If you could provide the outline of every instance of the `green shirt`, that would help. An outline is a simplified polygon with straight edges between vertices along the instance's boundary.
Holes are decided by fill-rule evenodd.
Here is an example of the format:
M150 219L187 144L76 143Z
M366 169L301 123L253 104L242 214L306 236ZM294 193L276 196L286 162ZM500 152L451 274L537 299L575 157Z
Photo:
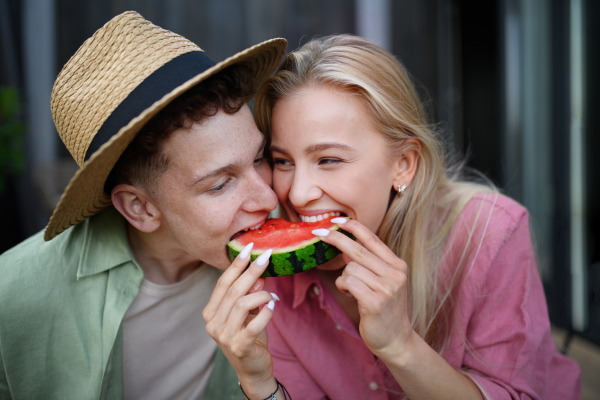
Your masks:
M122 319L138 292L144 274L132 254L127 240L125 219L111 207L64 232L49 242L44 242L42 231L0 256L0 399L62 399L123 399L122 346ZM217 350L215 364L205 399L243 399L235 373L221 351Z

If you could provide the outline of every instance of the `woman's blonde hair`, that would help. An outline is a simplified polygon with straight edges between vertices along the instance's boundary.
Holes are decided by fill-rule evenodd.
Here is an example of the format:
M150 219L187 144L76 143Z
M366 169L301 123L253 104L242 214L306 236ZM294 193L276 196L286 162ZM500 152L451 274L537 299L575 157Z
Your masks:
M445 166L443 145L427 120L425 109L403 65L384 49L362 38L349 35L337 35L313 40L288 56L279 71L259 90L255 103L255 119L260 130L270 139L271 115L277 101L303 88L325 85L356 94L363 103L374 126L389 140L393 154L401 154L411 147L419 153L418 168L413 180L403 196L398 196L390 187L390 205L377 233L383 242L408 264L410 315L415 331L440 352L446 345L453 316L452 292L458 282L460 265L450 278L439 279L438 272L446 239L456 217L471 197L479 191L486 190L485 186L459 181L461 168ZM405 141L414 137L419 141Z

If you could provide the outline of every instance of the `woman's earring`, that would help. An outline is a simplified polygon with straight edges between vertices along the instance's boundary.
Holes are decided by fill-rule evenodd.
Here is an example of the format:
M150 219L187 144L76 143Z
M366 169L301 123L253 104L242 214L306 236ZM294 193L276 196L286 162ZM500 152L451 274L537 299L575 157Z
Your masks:
M403 185L398 185L398 192L400 196L403 196L405 192L406 186L405 184L401 184Z

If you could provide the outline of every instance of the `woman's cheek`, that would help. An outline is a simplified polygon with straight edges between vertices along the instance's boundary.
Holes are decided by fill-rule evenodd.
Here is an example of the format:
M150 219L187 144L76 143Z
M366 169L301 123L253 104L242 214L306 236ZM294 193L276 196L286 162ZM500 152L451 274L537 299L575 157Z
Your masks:
M273 172L269 164L265 161L262 163L264 164L259 167L258 172L261 177L268 185L272 187L273 183Z

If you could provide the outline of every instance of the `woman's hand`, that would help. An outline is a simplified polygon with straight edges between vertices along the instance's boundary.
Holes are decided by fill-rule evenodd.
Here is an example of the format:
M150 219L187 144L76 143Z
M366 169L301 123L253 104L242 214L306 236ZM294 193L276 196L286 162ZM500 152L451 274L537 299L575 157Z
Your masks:
M273 373L273 362L267 346L266 326L273 316L274 300L278 300L277 296L262 290L265 281L260 277L266 268L271 252L270 250L260 256L245 270L250 260L251 245L248 245L239 255L219 279L208 304L203 311L203 317L207 323L206 330L217 343L237 373L241 385L246 395L252 398L264 398L273 393L277 386ZM259 311L259 305L268 305Z
M355 236L356 242L337 231L313 230L324 241L340 249L347 264L341 276L337 278L336 285L340 291L351 294L357 301L360 315L360 324L359 329L361 336L372 353L384 360L400 356L406 348L413 331L408 313L407 264L395 255L376 235L358 221L341 218L336 218L331 221L336 223Z
M387 366L408 397L412 399L472 399L482 399L480 392L471 379L454 369L419 336L412 328L408 311L407 264L400 259L373 233L357 221L338 218L332 220L354 235L358 241L353 241L337 231L324 232L312 231L326 242L335 246L343 252L343 257L348 263L341 276L337 278L336 285L341 291L349 293L356 298L361 319L359 328L361 336L372 353L380 358Z

